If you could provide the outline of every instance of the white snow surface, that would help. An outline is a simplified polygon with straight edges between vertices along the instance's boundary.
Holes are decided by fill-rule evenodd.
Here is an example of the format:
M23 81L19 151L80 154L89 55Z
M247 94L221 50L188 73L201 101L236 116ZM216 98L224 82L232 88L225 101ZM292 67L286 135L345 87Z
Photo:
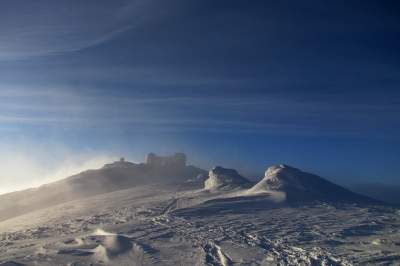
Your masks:
M238 186L233 190L209 190L195 188L148 184L78 199L23 214L0 222L0 265L155 265L334 265L400 265L400 210L389 206L368 204L311 202L300 204L291 204L283 199L279 200L287 187L278 188L263 180L252 188ZM267 169L266 178L278 178L285 167L278 166ZM307 178L300 183L308 190Z

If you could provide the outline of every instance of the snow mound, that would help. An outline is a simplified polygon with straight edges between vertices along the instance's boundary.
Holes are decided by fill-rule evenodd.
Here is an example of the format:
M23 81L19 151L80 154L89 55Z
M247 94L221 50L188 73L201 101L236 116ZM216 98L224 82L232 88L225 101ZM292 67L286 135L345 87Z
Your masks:
M292 202L307 201L319 201L342 202L365 203L376 203L377 201L361 195L352 192L323 178L313 174L302 171L296 168L282 164L269 167L265 173L265 177L248 191L250 193L255 193L277 191L285 193L287 200Z
M99 245L92 250L95 261L103 263L107 263L107 265L129 265L125 262L134 260L135 243L132 242L130 238L120 234L109 233L100 229L99 228L92 236Z
M204 182L204 188L207 190L227 190L237 188L247 188L251 186L251 182L245 178L239 175L237 171L233 169L229 169L218 166L216 166L209 171L209 175L208 179Z
M297 169L283 164L279 165L275 165L268 168L263 179L250 189L251 191L256 192L271 191L269 190L279 191L286 190L286 188L294 188L297 190L303 190L305 189L300 180L299 176L304 176L304 173Z

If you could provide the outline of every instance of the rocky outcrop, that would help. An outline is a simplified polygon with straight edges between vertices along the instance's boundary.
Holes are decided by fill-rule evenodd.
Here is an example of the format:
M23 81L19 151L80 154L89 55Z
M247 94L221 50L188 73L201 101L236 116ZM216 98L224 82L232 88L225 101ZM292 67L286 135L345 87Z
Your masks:
M209 171L209 176L206 180L203 187L207 190L225 190L237 188L247 188L251 186L251 182L245 178L239 175L237 171L233 169L229 169L218 166L216 166Z

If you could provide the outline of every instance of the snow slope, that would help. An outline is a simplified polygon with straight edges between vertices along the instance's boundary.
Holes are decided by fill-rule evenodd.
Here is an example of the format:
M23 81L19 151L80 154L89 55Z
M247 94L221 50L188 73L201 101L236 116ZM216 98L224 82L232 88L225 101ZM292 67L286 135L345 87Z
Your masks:
M173 165L159 166L150 165L145 163L135 164L136 163L118 161L107 165L102 168L94 170L89 170L56 182L45 185L40 187L12 193L0 195L0 221L20 215L30 211L48 207L70 201L101 194L137 186L157 183L161 186L176 184L179 186L183 186L187 185L201 187L201 182L195 180L189 184L185 181L207 172L193 166L179 166L177 167Z
M0 222L0 265L220 265L400 265L400 210L370 201L359 204L359 196L317 176L286 166L275 166L268 169L266 177L252 188L248 188L248 183L237 177L237 171L223 169L211 170L212 174L225 174L214 176L225 185L235 184L235 189L219 189L212 191L193 185L177 186L175 182L168 185L149 182L85 197L27 212ZM341 193L347 198L344 202L323 194L328 192ZM284 194L288 195L288 200L276 200L276 195ZM308 199L293 204L293 198ZM19 197L23 197L24 192L18 192ZM308 192L311 196L304 198Z

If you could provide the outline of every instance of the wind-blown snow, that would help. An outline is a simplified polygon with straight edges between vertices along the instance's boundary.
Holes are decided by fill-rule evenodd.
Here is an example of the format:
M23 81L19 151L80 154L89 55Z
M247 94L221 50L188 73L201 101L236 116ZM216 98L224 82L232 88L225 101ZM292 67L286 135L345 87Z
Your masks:
M24 211L21 215L0 221L0 265L219 265L398 265L400 261L400 210L370 201L312 174L287 166L269 167L263 180L254 186L232 169L215 168L210 171L209 182L213 191L201 187L196 183L177 185L175 178L171 184L159 183L159 176L156 183L148 182L137 185L78 198L37 210ZM334 201L332 197L324 196L328 188L334 193L346 196L346 201ZM103 179L103 175L84 175L73 179L82 182L82 178ZM120 168L116 164L107 170L113 169L113 178ZM293 197L307 200L293 203ZM135 170L145 167L134 165ZM127 169L124 163L122 174ZM18 192L22 198L25 192ZM303 195L310 194L310 199Z

